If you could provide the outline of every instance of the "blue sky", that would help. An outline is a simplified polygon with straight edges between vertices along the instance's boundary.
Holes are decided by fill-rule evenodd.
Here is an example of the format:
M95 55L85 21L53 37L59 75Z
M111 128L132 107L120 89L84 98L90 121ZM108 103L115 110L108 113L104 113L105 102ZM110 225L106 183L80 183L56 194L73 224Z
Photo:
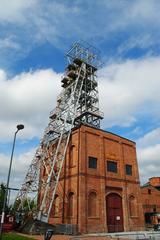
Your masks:
M96 0L77 0L73 1L65 0L27 0L0 0L1 7L0 12L0 107L0 181L6 182L6 175L8 168L14 131L18 123L23 123L25 127L24 131L19 132L16 147L12 175L12 187L19 187L31 160L48 121L49 112L55 107L56 97L60 91L60 80L66 65L65 53L75 41L83 40L88 42L100 50L103 65L98 73L100 105L105 114L105 118L102 123L102 128L136 141L137 145L137 154L140 171L141 183L146 182L150 177L159 175L160 137L160 113L159 109L160 101L159 91L160 87L160 44L159 40L160 34L160 2L156 0L136 0L130 1L122 0L118 1Z

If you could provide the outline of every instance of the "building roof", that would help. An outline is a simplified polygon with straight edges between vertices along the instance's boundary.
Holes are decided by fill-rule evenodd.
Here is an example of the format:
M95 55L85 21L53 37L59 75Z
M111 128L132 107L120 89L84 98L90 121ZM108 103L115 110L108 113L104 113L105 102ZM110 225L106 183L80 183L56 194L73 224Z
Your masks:
M128 141L134 143L132 144L136 144L136 142L134 142L134 141L127 138L123 137L119 135L105 130L97 128L96 127L85 124L80 123L82 124L79 125L77 126L72 130L80 128L82 126L83 126L94 129L99 131L113 135L121 138Z
M160 186L153 186L148 182L143 185L139 187L143 188L150 188L160 191Z

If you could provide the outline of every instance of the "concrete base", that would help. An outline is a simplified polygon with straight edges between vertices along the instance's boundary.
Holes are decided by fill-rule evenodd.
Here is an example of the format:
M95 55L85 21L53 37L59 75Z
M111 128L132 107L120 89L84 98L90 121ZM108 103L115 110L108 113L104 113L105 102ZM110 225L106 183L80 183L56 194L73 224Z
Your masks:
M120 239L122 238L124 240L126 237L126 239L130 239L137 240L137 239L142 240L160 240L160 232L152 231L133 231L129 232L125 232L109 233L103 233L87 234L83 236L96 237L109 237L115 239L113 238ZM74 240L78 240L79 239L75 237Z

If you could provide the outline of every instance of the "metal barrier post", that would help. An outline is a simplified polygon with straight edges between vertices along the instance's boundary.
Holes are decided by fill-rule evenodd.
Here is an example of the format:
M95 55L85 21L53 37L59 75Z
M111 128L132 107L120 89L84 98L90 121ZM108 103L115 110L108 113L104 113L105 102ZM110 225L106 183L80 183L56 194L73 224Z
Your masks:
M44 238L44 240L50 240L53 234L53 230L51 229L47 229L49 230L46 230Z

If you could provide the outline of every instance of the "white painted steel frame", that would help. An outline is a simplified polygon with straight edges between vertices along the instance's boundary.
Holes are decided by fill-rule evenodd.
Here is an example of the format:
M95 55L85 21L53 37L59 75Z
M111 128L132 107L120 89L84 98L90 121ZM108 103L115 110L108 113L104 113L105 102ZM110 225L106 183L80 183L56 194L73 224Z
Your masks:
M97 68L100 64L99 57L96 53L95 49L91 45L84 46L76 42L71 49L67 52L68 66L71 64L75 66L75 71L74 73L77 77L67 86L63 90L57 99L57 106L50 114L50 122L45 130L44 135L41 141L41 144L36 153L29 167L27 174L17 197L17 201L20 201L19 210L24 208L23 203L29 196L37 199L37 215L39 220L47 222L53 205L61 172L65 158L68 145L72 129L74 127L80 124L85 124L99 128L100 126L100 121L103 117L103 113L99 111L98 85L96 79L96 74ZM75 62L76 58L80 60L82 64L78 65ZM42 178L42 170L44 169L46 176ZM67 69L64 77L68 77L68 69ZM43 193L41 199L39 193ZM56 165L56 171L54 170Z

